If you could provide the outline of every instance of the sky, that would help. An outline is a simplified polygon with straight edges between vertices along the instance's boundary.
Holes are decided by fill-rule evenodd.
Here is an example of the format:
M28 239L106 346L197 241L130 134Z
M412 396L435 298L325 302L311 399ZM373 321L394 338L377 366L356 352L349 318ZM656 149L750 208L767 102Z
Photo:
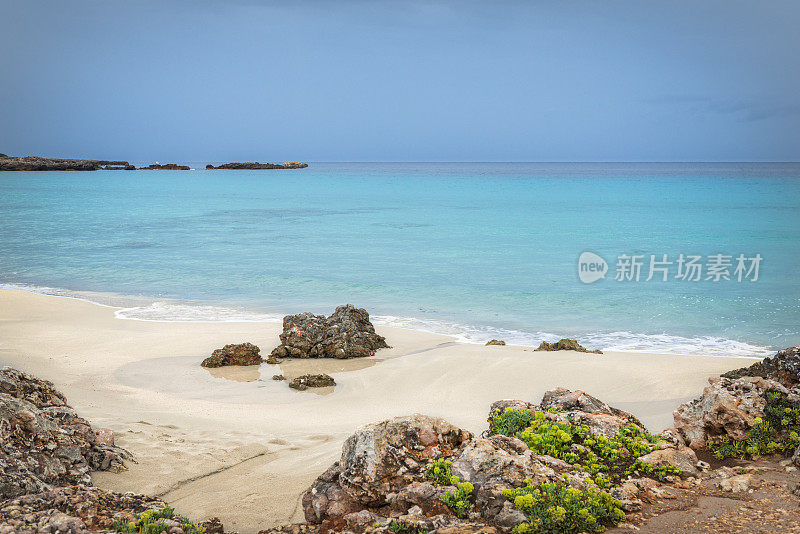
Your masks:
M3 21L0 42L0 151L7 154L159 161L799 161L800 155L800 5L796 0L546 1L392 1L362 0L228 1L0 0Z

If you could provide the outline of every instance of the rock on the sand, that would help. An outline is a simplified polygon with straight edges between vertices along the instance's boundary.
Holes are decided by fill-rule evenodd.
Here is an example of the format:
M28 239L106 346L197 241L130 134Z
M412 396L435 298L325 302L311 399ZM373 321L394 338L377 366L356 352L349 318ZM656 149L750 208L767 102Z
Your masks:
M487 346L505 346L506 342L503 340L492 339L485 344Z
M326 374L307 374L292 379L289 383L289 387L298 390L304 390L311 388L331 387L336 385L335 380L330 376ZM273 377L274 380L281 380L282 378Z
M581 345L574 339L563 338L557 342L550 343L543 341L535 351L555 351L566 350L587 353L603 354L599 349L590 351Z
M212 368L234 365L237 366L260 365L263 361L260 355L260 348L251 343L242 343L240 344L230 344L226 345L222 348L214 350L211 356L203 360L200 366Z
M748 376L753 377L762 377L779 382L788 388L800 383L800 347L791 347L779 351L773 356L767 358L748 367L742 368L727 372L721 375L723 378L736 379Z
M332 358L345 359L372 356L379 348L388 348L385 339L376 333L366 310L349 304L335 308L335 312L327 318L321 315L315 315L308 312L284 317L283 322L283 331L280 335L281 345L272 350L271 357L276 358L292 357L301 358Z

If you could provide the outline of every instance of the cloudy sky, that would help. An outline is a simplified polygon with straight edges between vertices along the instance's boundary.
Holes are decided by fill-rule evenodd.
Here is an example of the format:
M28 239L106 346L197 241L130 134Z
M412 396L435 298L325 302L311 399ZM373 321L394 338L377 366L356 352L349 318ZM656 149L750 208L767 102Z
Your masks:
M800 161L800 3L793 0L739 1L453 1L300 0L296 1L73 1L1 0L4 21L0 41L0 153L171 161L249 160L374 161Z

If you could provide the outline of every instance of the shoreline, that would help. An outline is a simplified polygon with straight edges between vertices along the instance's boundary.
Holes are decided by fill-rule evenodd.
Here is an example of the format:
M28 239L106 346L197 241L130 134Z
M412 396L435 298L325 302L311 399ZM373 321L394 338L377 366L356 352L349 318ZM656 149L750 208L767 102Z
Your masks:
M666 334L639 334L624 330L583 335L563 334L537 331L533 332L486 325L473 325L432 318L424 319L411 317L370 313L374 325L404 329L428 334L448 336L461 343L482 345L490 339L504 339L512 346L537 346L542 341L553 342L565 337L575 337L588 348L615 352L750 358L762 358L770 356L779 350L750 342L712 336L696 336L690 337ZM119 319L170 324L175 323L280 323L284 315L308 310L295 307L292 311L285 310L264 312L250 311L236 304L200 302L188 300L127 295L118 293L74 290L56 287L9 282L0 282L0 290L12 290L73 299L115 309L115 316Z
M159 496L193 517L219 516L228 527L243 534L302 519L301 494L338 456L343 441L359 426L395 416L419 413L441 417L472 432L481 432L491 402L503 398L538 400L544 391L557 386L580 389L636 414L652 432L671 425L671 410L702 391L707 377L744 365L741 358L608 352L602 355L567 352L535 352L528 347L454 343L451 337L380 326L376 330L393 346L368 359L321 363L343 367L331 373L339 385L326 395L292 391L269 377L285 370L264 363L258 370L261 378L245 382L216 377L198 366L204 356L225 343L252 341L266 354L278 343L279 323L162 323L116 319L112 309L87 302L6 289L0 291L0 362L55 382L81 416L98 426L113 429L119 445L133 453L137 461L125 473L94 473L95 484L102 488ZM291 361L297 372L319 361Z

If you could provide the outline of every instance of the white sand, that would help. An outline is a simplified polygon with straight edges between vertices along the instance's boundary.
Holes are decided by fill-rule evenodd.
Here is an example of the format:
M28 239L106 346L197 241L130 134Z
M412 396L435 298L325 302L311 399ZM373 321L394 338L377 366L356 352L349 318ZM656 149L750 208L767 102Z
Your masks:
M112 309L77 300L0 289L0 362L53 381L78 411L94 425L114 429L118 444L130 450L138 460L123 474L95 473L94 480L99 487L161 496L181 512L196 520L218 515L228 529L247 534L281 523L303 520L299 497L313 479L337 459L343 440L362 424L416 412L443 417L475 433L485 429L490 402L507 397L538 401L545 390L560 386L583 390L638 416L654 432L671 425L671 410L703 389L706 377L751 363L751 359L628 353L584 354L569 352L533 352L530 347L462 345L447 337L394 328L377 328L393 348L363 361L288 362L280 368L263 364L260 369L234 369L227 379L199 367L200 360L225 343L254 342L266 354L278 343L279 323L160 323L115 319ZM336 377L336 390L325 395L289 390L285 383L271 380L273 373L294 376L307 369L319 369Z

